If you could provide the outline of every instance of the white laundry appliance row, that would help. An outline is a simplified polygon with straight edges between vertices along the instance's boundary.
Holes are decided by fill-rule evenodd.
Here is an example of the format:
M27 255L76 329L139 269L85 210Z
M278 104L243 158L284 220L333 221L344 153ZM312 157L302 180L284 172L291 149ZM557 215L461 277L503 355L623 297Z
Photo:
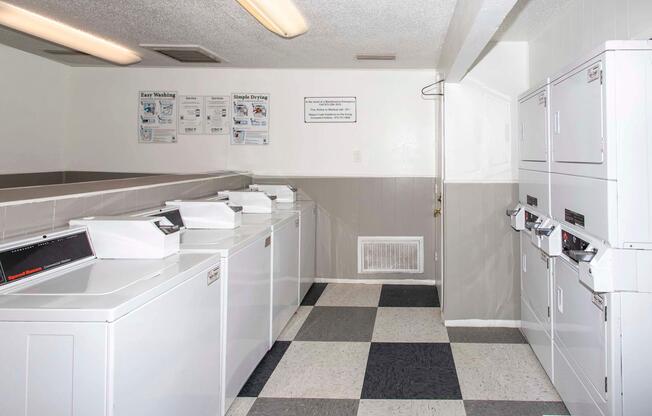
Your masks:
M521 232L522 331L573 415L647 415L647 390L652 372L652 357L644 349L652 340L652 110L652 41L612 41L520 97L519 112L520 124L519 205L508 211L512 226Z
M247 209L222 201L194 201L171 201L163 207L119 217L93 217L71 222L71 230L20 240L0 246L0 314L1 354L0 401L3 414L100 415L181 415L224 415L238 393L300 303L300 271L303 265L306 278L314 278L314 219L303 213L308 211L295 202L269 214L242 214ZM311 267L299 260L300 241L305 256L312 250ZM261 192L248 192L259 194L254 200L272 199ZM312 227L312 236L304 232Z

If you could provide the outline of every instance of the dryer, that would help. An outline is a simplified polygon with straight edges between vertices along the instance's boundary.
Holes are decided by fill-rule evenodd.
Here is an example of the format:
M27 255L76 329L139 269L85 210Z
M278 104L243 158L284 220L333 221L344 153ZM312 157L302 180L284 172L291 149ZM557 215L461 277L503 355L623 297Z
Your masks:
M74 415L85 416L172 415L187 414L213 416L221 406L221 280L216 272L220 257L210 253L174 253L162 259L99 260L94 250L94 243L103 244L101 235L92 241L85 226L0 244L0 340L0 400L3 415ZM119 245L120 234L115 233L113 243ZM153 225L152 232L165 233Z

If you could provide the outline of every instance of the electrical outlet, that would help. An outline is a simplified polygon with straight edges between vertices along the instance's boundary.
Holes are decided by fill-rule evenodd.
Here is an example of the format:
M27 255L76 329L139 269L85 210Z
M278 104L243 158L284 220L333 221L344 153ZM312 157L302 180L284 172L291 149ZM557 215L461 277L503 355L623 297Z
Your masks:
M359 150L354 150L353 153L353 162L356 163L361 163L362 156L361 155L361 151Z

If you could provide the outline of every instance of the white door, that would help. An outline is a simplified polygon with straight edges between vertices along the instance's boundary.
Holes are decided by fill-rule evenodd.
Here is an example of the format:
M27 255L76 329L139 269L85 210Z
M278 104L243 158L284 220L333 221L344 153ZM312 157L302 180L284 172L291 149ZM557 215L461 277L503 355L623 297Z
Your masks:
M520 132L520 153L522 161L528 161L543 162L547 161L548 143L547 92L543 89L521 102L519 104Z
M553 84L551 91L551 110L553 161L565 163L584 163L599 164L603 162L603 114L602 61L597 60L581 68L565 78Z
M585 380L586 387L590 389L592 395L602 398L606 397L605 388L606 366L606 328L604 308L607 306L604 298L592 292L579 282L577 269L569 264L567 260L560 257L555 263L554 318L553 324L556 343L577 374Z
M299 265L300 221L297 213L293 220L273 230L273 255L272 292L271 297L272 303L271 330L269 342L270 348L298 307Z
M550 332L550 322L548 310L550 303L550 274L548 262L548 256L532 244L530 236L525 232L521 232L522 262L522 295L527 301L539 322L545 325L547 332Z
M301 216L301 233L300 266L299 303L302 301L315 279L316 269L315 257L316 253L316 204L302 211Z

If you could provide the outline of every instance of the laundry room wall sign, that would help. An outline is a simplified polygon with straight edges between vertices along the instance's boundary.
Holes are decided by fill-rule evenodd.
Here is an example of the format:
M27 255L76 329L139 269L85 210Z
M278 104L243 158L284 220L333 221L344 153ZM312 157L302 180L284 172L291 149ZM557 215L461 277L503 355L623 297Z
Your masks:
M304 123L357 123L357 97L304 97Z
M138 128L139 143L177 143L177 92L169 91L139 91Z
M232 93L232 112L231 145L264 145L269 144L269 130L270 94L252 93Z

